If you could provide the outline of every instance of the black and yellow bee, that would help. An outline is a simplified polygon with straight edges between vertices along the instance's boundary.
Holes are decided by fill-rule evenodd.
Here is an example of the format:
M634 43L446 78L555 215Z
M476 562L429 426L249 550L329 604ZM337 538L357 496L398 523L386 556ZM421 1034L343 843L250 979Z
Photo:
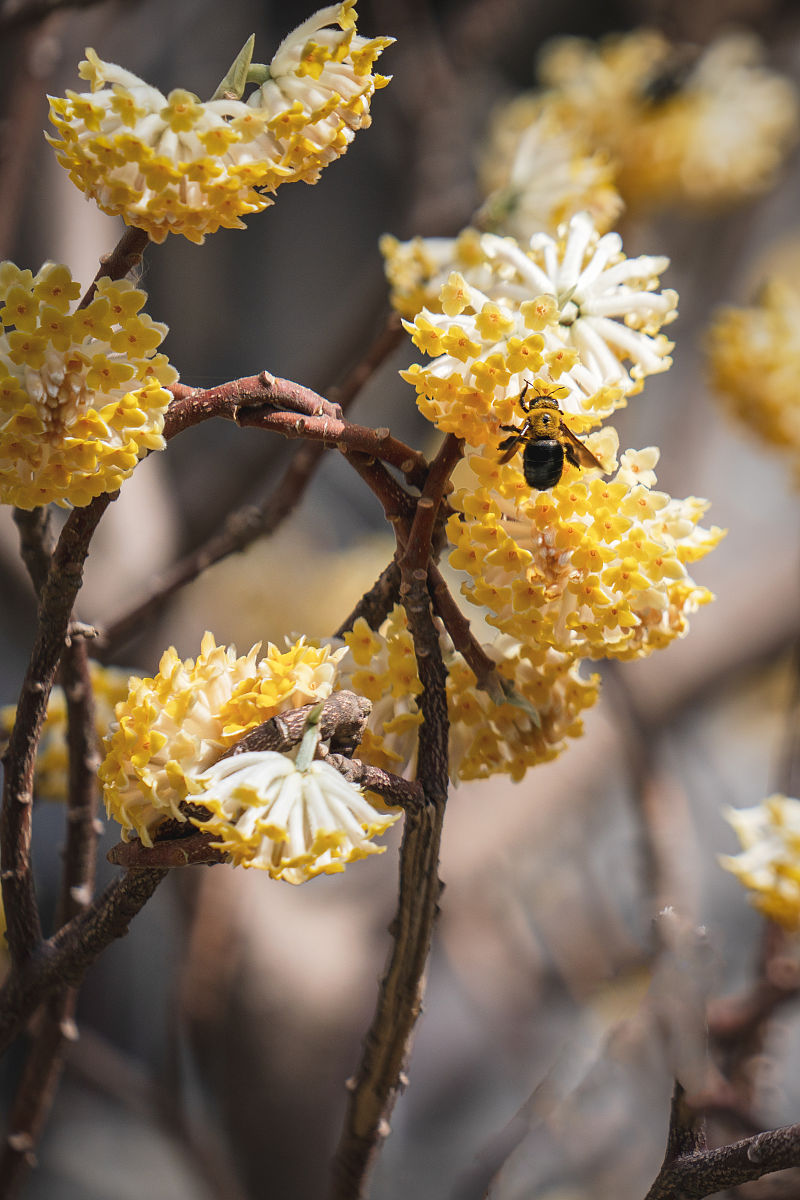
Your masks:
M537 395L525 398L530 385L526 384L517 402L527 418L521 426L501 425L501 429L512 434L498 445L503 453L499 463L507 463L523 443L523 471L526 482L530 487L542 490L554 486L562 477L565 459L578 468L595 468L606 474L604 466L595 456L569 429L564 422L558 403L551 396Z

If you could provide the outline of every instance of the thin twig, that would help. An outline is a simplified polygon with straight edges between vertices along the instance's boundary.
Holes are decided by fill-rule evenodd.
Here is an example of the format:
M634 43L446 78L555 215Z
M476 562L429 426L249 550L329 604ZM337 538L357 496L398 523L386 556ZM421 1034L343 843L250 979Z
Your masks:
M52 937L38 944L23 966L12 972L0 991L0 1054L4 1051L37 1006L65 985L78 986L88 968L108 945L125 934L131 921L144 905L167 873L164 869L133 870L113 882L90 907L56 932Z

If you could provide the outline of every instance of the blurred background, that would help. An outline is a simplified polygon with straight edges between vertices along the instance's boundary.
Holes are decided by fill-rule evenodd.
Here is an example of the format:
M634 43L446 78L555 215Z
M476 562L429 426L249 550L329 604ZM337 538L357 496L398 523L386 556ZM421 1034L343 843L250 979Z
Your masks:
M621 223L626 252L670 255L665 283L681 294L673 370L651 380L615 422L625 446L660 445L659 486L676 496L706 496L728 538L692 572L718 599L693 618L690 637L640 663L601 667L605 685L580 740L517 786L503 779L460 787L448 806L440 873L446 885L409 1077L372 1182L374 1200L472 1200L576 1200L644 1195L662 1159L675 1058L697 1071L705 991L721 997L748 985L760 950L761 920L715 857L738 848L721 807L753 805L775 788L793 719L800 570L797 493L787 461L728 420L709 390L702 341L716 305L748 302L767 273L800 267L800 161L794 151L769 192L713 212L628 213ZM397 829L385 856L298 889L223 867L174 874L87 977L78 1012L80 1031L25 1194L31 1200L131 1200L149 1192L163 1200L321 1196L385 956L396 891ZM702 46L731 26L760 35L770 67L799 81L800 13L791 0L734 0L548 5L529 0L379 3L359 5L359 33L396 36L379 67L395 80L373 100L373 124L313 187L282 188L273 208L198 248L177 237L147 251L143 274L150 314L171 328L164 348L186 384L208 386L265 369L323 392L342 380L382 330L389 310L378 236L456 235L482 201L476 166L494 106L533 85L538 51L552 35L600 36L645 25ZM31 20L39 5L5 2L0 9L3 102L0 255L34 270L47 258L67 263L85 286L123 228L75 190L40 134L47 124L46 94L82 88L76 69L87 45L166 91L178 85L208 97L250 32L256 31L256 60L268 61L281 38L312 11L308 5L188 0L59 5L44 19ZM114 657L117 664L152 675L166 645L194 657L205 628L240 650L296 632L328 637L393 554L376 500L334 452L326 454L300 505L275 535L220 563L187 588ZM296 444L219 421L192 429L140 466L103 519L89 561L80 617L106 625L148 591L158 573L217 531L230 509L268 496ZM34 630L34 604L9 511L0 511L0 703L15 700ZM428 451L436 444L397 371L418 358L406 340L371 378L349 415ZM791 1004L772 1025L753 1095L762 1127L798 1119L800 1022ZM41 802L35 813L35 868L44 908L53 911L64 809ZM23 1056L19 1047L2 1066L3 1106L7 1108ZM677 915L654 933L653 916L667 904ZM115 874L102 857L100 885ZM109 828L102 854L118 839Z

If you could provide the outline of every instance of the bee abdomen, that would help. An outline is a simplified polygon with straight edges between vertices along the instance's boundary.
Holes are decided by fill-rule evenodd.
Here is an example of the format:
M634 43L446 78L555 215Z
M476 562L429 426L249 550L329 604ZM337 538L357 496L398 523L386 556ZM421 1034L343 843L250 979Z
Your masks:
M561 479L564 465L564 451L560 442L554 439L540 439L526 443L523 454L523 471L526 482L530 487L542 490L553 486Z

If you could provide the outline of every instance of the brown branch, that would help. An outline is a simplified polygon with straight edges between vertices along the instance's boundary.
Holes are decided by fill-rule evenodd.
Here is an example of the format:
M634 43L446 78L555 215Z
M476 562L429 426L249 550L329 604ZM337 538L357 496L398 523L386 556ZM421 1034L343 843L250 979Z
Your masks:
M38 629L17 707L15 723L3 756L5 771L2 814L0 818L0 852L2 856L2 892L7 921L7 935L12 961L18 966L28 958L41 935L40 920L36 903L30 854L33 778L36 750L55 674L63 649L74 601L81 584L84 564L92 535L103 513L117 493L102 495L83 508L73 510L60 535L41 597Z
M451 474L463 455L463 440L448 433L430 467L419 499L405 552L406 563L409 571L425 570L430 559L434 530L442 501L449 484Z
M38 1005L65 986L78 986L88 968L105 948L126 933L130 922L150 897L166 874L165 870L151 869L130 872L112 883L90 907L75 917L47 940L39 943L21 967L13 971L0 991L0 1054L5 1049Z
M195 550L183 557L155 582L149 594L136 605L106 627L103 636L103 656L107 657L126 643L170 597L208 568L231 554L241 552L259 538L273 534L299 503L311 480L325 450L324 444L317 442L297 447L278 482L267 497L258 503L244 506L229 514L220 531ZM340 387L330 389L332 399L344 412L363 386L397 345L404 333L398 316L392 313L382 332ZM190 397L194 390L174 385L172 390L181 400Z
M318 723L321 741L330 742L332 749L350 750L360 743L372 708L371 702L351 691L344 689L332 693L325 701ZM240 739L222 758L232 757L246 752L267 750L285 752L298 745L304 735L309 715L317 705L309 704L281 713L251 730Z
M78 309L83 309L91 302L95 295L98 281L102 278L109 278L113 280L123 279L140 265L145 250L150 243L149 235L143 230L131 226L123 234L114 249L101 258L101 265L88 289L79 302Z
M455 649L460 653L475 675L477 686L485 691L497 701L502 703L503 695L496 671L496 664L485 652L473 634L468 620L461 611L437 565L430 563L428 567L428 583L434 610L444 625Z
M656 1180L646 1195L645 1200L696 1200L759 1178L766 1174L800 1165L800 1123L756 1135L713 1150L700 1150L682 1155L663 1165Z
M41 594L49 570L56 541L50 507L39 507L31 510L13 508L13 519L19 530L20 546L20 553L31 580L37 596Z
M387 428L373 429L345 421L338 415L339 407L310 390L290 381L278 379L265 371L258 375L230 382L213 389L192 392L189 396L174 400L165 415L164 436L168 440L187 429L214 417L232 420L242 427L254 427L279 433L288 438L299 437L336 447L342 451L363 453L389 463L402 472L411 483L422 486L427 472L427 461L423 455L392 436ZM265 408L284 403L289 411Z
M421 1009L424 976L441 889L437 871L442 826L447 795L447 759L448 725L445 685L446 676L422 571L422 577L404 574L403 593L423 688L420 703L424 720L420 729L417 779L426 802L406 813L400 857L400 888L397 911L391 926L393 945L387 968L380 985L376 1011L364 1043L361 1062L351 1086L344 1127L333 1162L332 1200L351 1200L363 1196L368 1172L382 1140L389 1132L388 1119L404 1080L403 1072L414 1028Z

